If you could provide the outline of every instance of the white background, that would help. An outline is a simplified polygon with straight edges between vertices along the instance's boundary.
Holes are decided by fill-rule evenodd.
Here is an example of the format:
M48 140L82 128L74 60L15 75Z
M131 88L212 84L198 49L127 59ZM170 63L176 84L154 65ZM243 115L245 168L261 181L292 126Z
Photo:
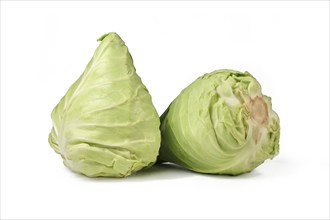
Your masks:
M246 2L173 2L1 2L1 218L43 219L52 218L204 218L263 218L296 218L300 219L329 218L329 2L283 2L262 2L258 1ZM47 140L51 125L50 112L68 88L83 71L98 44L95 39L110 31L116 31L127 44L133 57L137 71L152 95L154 104L160 115L182 89L200 75L217 69L228 68L243 71L247 70L257 78L263 87L263 93L272 97L274 108L281 118L281 152L273 161L267 161L251 173L236 177L203 175L165 166L155 167L124 179L99 178L91 179L73 173L64 167L60 157L49 146Z

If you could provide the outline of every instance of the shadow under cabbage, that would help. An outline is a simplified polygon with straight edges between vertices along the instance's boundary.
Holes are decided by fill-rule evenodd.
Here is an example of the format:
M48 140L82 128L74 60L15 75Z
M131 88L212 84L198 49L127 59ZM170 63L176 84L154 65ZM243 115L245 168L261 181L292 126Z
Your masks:
M244 179L255 178L258 176L263 175L255 169L251 172L235 176L231 175L208 174L195 172L184 168L178 165L167 162L164 163L157 163L153 166L139 171L127 177L123 178L98 177L93 178L89 178L83 175L75 173L79 178L84 178L93 181L108 181L115 182L119 181L132 182L139 181L137 182L144 181L167 180L185 178L187 178L195 176L199 176L204 178L221 179Z
M149 180L164 180L184 178L190 177L194 174L190 172L186 172L188 171L182 167L175 164L169 163L163 163L161 164L157 163L151 167L147 168L135 173L128 177L127 178L134 180L142 180L140 181Z

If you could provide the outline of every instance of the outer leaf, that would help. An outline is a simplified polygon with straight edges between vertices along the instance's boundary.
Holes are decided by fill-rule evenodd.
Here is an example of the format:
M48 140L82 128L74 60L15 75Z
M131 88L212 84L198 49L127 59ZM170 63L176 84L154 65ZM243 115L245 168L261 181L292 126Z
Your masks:
M130 53L121 38L115 33L108 33L97 39L101 42L84 72L70 88L52 112L53 127L49 137L49 142L53 149L62 156L65 165L74 171L92 177L99 176L124 177L154 163L158 154L160 143L159 119L148 92L136 72Z
M159 160L173 162L195 171L204 173L221 174L228 174L235 175L251 171L265 160L273 157L278 154L280 129L278 115L271 109L271 100L269 97L262 95L259 83L247 72L242 73L234 70L218 70L199 78L181 92L181 93L171 104L161 117L161 125L162 139Z

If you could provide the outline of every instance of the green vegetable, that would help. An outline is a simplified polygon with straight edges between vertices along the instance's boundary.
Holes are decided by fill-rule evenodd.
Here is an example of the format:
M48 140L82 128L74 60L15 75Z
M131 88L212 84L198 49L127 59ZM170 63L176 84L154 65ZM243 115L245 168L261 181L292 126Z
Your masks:
M161 131L162 139L159 160L176 163L191 170L203 173L236 175L251 171L267 159L276 156L279 151L279 139L280 133L279 118L271 106L271 98L261 94L261 87L254 77L247 72L242 73L234 70L219 70L203 75L182 91L180 95L173 101L161 117Z
M90 177L102 176L117 177L125 177L145 167L152 165L156 160L160 145L159 117L152 103L151 97L136 72L131 55L121 38L115 32L104 35L97 40L101 42L84 72L70 88L51 113L53 127L49 137L49 143L56 152L62 156L64 164L72 170Z

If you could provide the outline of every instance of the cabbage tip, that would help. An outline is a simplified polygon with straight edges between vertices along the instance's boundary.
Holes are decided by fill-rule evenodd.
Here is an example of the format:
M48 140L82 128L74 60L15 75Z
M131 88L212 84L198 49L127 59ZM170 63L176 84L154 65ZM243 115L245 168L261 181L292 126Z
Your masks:
M170 162L178 164L190 170L203 173L236 175L249 172L261 164L267 159L271 159L279 153L279 140L280 134L279 117L272 109L271 98L262 94L260 85L250 73L231 70L219 70L201 76L181 92L179 96L173 101L161 117L161 134L162 138L159 158L160 162Z
M53 125L48 141L50 145L63 159L64 165L75 172L91 177L101 176L116 177L125 177L145 167L151 166L156 160L159 151L160 143L159 117L152 103L151 97L135 70L132 58L127 47L121 38L115 33L109 33L98 38L101 42L83 73L70 88L51 113Z

